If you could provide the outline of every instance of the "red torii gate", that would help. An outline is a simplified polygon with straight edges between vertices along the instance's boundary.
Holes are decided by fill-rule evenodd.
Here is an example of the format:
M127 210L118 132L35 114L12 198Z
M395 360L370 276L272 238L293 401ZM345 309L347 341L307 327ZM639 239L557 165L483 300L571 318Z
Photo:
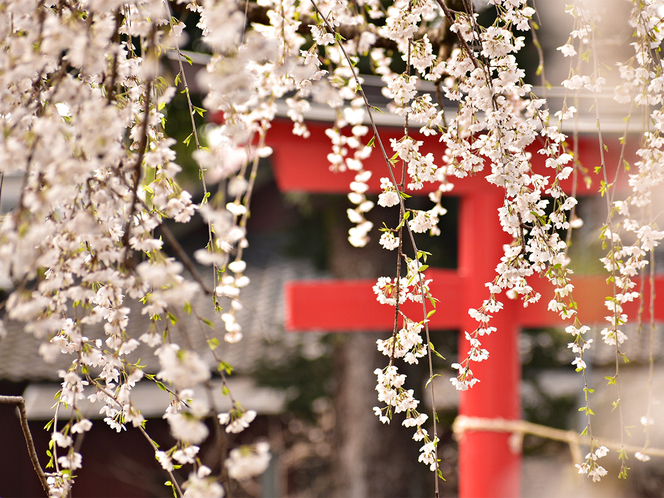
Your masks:
M437 312L430 319L430 329L454 329L473 331L478 323L468 315L467 309L479 307L489 295L485 283L495 278L495 268L501 257L503 244L512 242L497 223L497 209L503 204L504 190L488 183L483 174L455 181L450 195L459 196L458 268L454 270L428 269L425 276L433 279L430 292L438 299ZM547 310L548 301L553 297L553 288L545 278L533 278L530 285L543 296L540 301L524 309L520 302L503 299L504 307L490 322L498 331L482 338L483 346L490 351L490 360L473 364L473 373L482 380L473 388L461 393L459 415L516 420L521 418L520 387L519 328L564 325L559 316ZM286 327L289 331L323 330L328 331L388 331L393 329L394 311L392 307L379 304L372 290L375 280L290 281L285 287ZM332 174L324 157L331 146L323 131L328 126L318 123L307 123L312 135L307 140L292 135L290 121L274 121L267 143L275 150L271 160L280 191L305 191L311 193L347 193L355 172ZM459 496L463 498L478 497L514 497L520 495L521 455L510 450L508 440L511 434L468 430L459 441ZM603 301L612 292L604 277L574 277L574 297L579 305L579 318L584 324L601 323L608 313ZM380 177L389 176L383 159L377 150L364 164L365 169L373 171L369 193L380 193ZM597 139L580 139L578 145L581 162L590 169L599 164ZM424 139L423 153L432 152L440 159L443 151L437 141ZM533 152L533 167L542 174L553 175L544 166L544 157ZM381 129L381 139L387 144L390 138L400 138L402 130ZM408 303L402 308L410 316L421 314L421 306ZM459 357L464 358L469 346L461 332L459 343ZM637 303L629 303L623 307L630 317L636 316ZM593 195L597 192L580 185L578 195ZM664 294L664 279L657 279L655 291ZM656 310L656 319L664 319L664 307ZM416 193L427 194L430 188Z

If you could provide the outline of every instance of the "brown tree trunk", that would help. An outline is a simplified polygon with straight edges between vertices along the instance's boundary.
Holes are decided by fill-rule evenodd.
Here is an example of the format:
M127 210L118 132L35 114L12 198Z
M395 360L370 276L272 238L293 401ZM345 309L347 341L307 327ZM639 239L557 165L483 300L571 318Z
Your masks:
M339 498L398 497L423 496L424 489L428 488L426 468L417 462L419 445L411 439L412 431L401 426L403 414L396 415L390 425L382 425L373 412L373 407L378 406L374 369L386 367L388 359L376 350L376 339L389 337L391 330L383 333L353 332L339 335L335 353L335 370L336 390L335 394L336 434L332 496ZM379 235L374 231L372 241L367 247L360 249L352 247L347 240L348 222L340 215L341 210L334 209L328 216L329 227L330 269L336 278L374 278L393 274L396 267L396 254L383 250L377 242ZM403 365L399 365L400 370L408 374L408 386L420 391L422 384L422 374L419 368L405 370Z

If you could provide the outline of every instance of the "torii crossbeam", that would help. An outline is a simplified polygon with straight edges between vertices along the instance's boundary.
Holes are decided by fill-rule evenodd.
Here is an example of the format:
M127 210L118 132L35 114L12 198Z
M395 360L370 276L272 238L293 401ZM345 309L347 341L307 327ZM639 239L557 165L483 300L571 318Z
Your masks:
M462 332L475 330L478 323L467 314L468 308L478 308L489 295L485 285L495 277L495 268L501 257L503 244L512 242L497 223L497 210L503 203L503 190L486 182L482 174L456 181L451 195L460 197L458 267L454 270L428 269L425 276L433 279L430 292L440 301L429 325L433 329L460 329L459 356L464 357L469 347ZM495 314L490 325L497 327L497 332L483 338L483 346L490 351L490 360L473 364L473 372L482 381L471 389L461 393L459 415L517 420L521 417L518 335L521 328L560 325L564 323L557 314L547 311L547 303L553 296L553 289L546 279L535 278L529 284L544 297L524 309L519 302L506 302L502 311ZM291 331L387 331L393 329L394 309L378 303L372 289L374 280L326 280L287 283L285 288L286 328ZM322 124L308 123L312 136L306 140L292 135L290 121L274 122L267 137L274 150L272 158L275 177L281 192L302 191L312 193L347 193L355 172L331 173L325 158L330 146ZM520 455L511 450L508 443L509 433L465 432L459 443L459 494L460 498L497 497L512 498L520 494ZM574 297L579 305L579 318L585 324L600 323L608 313L603 300L612 293L604 277L574 277ZM364 163L365 169L374 171L369 184L371 193L380 193L379 178L388 175L385 163L377 151ZM596 141L580 139L578 145L580 161L591 168L599 163ZM442 156L442 146L425 141L422 153L433 152L437 158ZM533 168L546 175L543 156L533 153ZM381 136L383 142L400 137L400 130L382 129ZM406 313L414 317L421 313L421 305L404 304ZM636 302L624 306L626 313L636 316ZM656 292L664 293L664 279L656 280ZM582 185L578 196L597 194ZM656 319L664 319L664 309L657 308Z

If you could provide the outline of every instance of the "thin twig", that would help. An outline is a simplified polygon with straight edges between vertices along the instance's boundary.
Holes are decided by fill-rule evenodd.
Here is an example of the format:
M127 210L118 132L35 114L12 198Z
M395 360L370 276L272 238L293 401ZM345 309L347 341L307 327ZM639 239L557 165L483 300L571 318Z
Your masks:
M21 396L6 396L0 395L0 404L11 404L16 405L19 416L21 428L26 442L28 453L34 469L41 483L43 489L47 496L50 496L47 478L39 462L33 440L28 423L25 405L25 399Z
M459 35L457 38L466 52L472 63L476 69L479 65L479 64L474 54L474 51L472 50L463 36ZM455 22L452 12L446 5L444 0L436 0L443 12L450 26L453 26ZM470 20L473 20L472 16Z
M141 141L139 145L138 153L134 167L134 182L132 188L132 199L130 213L126 225L122 241L125 248L123 267L127 268L127 264L130 254L130 247L129 245L130 235L133 219L136 213L136 208L138 196L138 187L140 183L142 166L144 156L148 141L148 127L149 123L150 99L152 87L152 80L148 80L146 84L142 129L141 130Z
M183 493L172 471L166 470L166 471L171 479L171 483L176 493L177 497L182 497ZM140 424L136 428L140 431L145 438L150 444L155 452L158 451L159 448L146 431Z
M185 267L190 273L192 276L201 286L206 295L212 295L213 291L208 287L193 263L176 238L166 224L162 223L158 228L166 241L176 253L178 257Z

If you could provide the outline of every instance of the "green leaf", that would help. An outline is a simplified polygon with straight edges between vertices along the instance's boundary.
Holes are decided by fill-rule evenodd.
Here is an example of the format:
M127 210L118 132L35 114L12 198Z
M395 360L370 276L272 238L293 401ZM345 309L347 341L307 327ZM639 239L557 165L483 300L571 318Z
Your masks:
M611 377L612 376L605 376L604 378L608 381L607 385L615 385L616 383L616 381L615 376Z
M372 137L369 141L367 145L367 146L372 147L376 146L375 145L375 136L372 136Z
M185 54L181 52L180 51L180 55L191 65L193 65L193 61L192 58Z
M443 476L442 470L439 468L438 467L437 473L439 478L443 480L443 481L447 481L446 480Z
M201 321L211 328L214 328L214 325L212 321L208 319L204 318L201 318Z
M444 360L445 360L445 357L440 354L440 353L436 351L432 343L430 341L428 344L430 349L435 355Z
M177 317L174 316L171 312L167 312L167 316L171 323L171 324L175 325L178 321Z
M425 388L427 388L433 380L435 377L439 377L442 375L438 374L434 374L428 379L425 385Z
M191 314L191 310L192 310L190 302L185 302L183 307L183 311L188 314Z
M183 143L187 146L189 146L191 140L193 136L193 132L192 131L183 141Z
M215 350L220 344L219 340L216 338L212 338L207 340L208 346L209 346L211 350Z
M181 81L181 74L179 71L175 78L175 82L174 84L176 87L179 86L179 85Z
M227 374L229 375L232 373L233 369L232 365L229 364L223 361L221 361L218 366L218 371L223 371Z
M418 261L421 257L425 263L426 262L428 256L431 256L431 253L423 250L418 250L417 253L417 257Z

